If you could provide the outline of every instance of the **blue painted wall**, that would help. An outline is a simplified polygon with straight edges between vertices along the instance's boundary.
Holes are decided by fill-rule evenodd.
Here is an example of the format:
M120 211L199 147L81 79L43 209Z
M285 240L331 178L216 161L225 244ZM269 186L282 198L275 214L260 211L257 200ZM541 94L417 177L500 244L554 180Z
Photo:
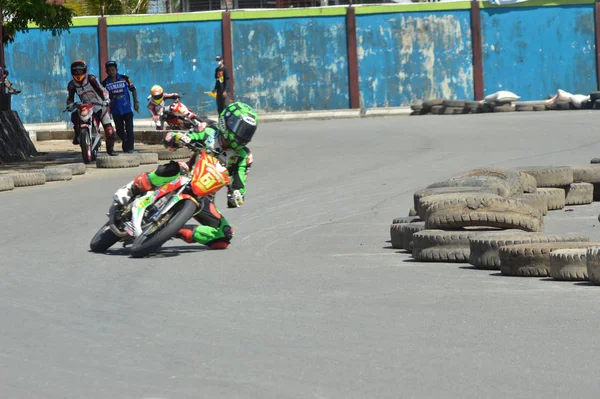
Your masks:
M32 123L65 121L69 118L68 114L60 112L65 108L68 82L71 80L70 69L71 62L77 59L84 59L88 64L89 72L98 75L98 40L96 27L72 27L70 32L54 38L51 33L33 29L28 33L17 34L15 41L5 49L5 63L10 73L9 79L15 87L22 90L21 94L12 97L12 109L17 110L24 123Z
M152 86L159 83L166 92L185 93L181 101L198 114L216 114L216 101L203 92L212 91L215 82L214 71L216 67L215 56L221 53L221 21L200 21L196 22L134 25L124 26L108 26L109 58L116 60L119 65L119 71L129 76L136 85L140 102L140 114L135 117L149 118L150 114L146 107L148 95Z
M296 111L316 109L340 109L349 108L347 50L345 17L315 17L247 20L233 20L233 45L236 99L248 103L263 112L280 111Z
M362 107L378 107L407 105L416 101L443 97L449 99L473 99L472 49L469 11L460 11L416 12L402 13L357 15L357 35L359 66L359 83Z
M537 100L544 99L559 88L575 94L586 94L596 90L595 40L593 10L592 4L554 7L526 7L482 9L482 25L484 90L485 96L500 90L509 90L520 96L522 100Z

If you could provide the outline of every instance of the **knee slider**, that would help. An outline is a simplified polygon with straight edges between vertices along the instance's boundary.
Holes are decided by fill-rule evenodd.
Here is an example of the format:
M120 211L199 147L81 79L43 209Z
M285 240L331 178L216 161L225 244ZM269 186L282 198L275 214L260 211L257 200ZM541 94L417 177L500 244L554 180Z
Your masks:
M229 226L225 226L223 229L224 239L228 242L226 243L230 243L233 237L234 233L233 229Z

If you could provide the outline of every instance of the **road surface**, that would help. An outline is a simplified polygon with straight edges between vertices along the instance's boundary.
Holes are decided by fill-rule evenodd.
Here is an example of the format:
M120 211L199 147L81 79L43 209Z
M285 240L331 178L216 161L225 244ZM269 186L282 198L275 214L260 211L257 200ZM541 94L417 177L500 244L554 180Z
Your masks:
M172 239L158 257L132 260L120 246L104 256L88 252L90 238L103 223L114 190L151 166L77 176L71 181L1 193L0 274L0 398L278 398L596 398L600 388L597 376L600 287L535 278L507 278L494 271L473 270L466 264L418 263L388 246L391 218L408 214L414 190L473 167L586 164L600 153L599 114L591 111L448 116L400 117L264 124L251 145L255 160L248 182L248 195L242 209L226 209L224 195L218 196L218 204L236 231L232 245L226 251L209 251ZM547 232L580 232L600 241L597 216L599 204L548 213L545 222Z

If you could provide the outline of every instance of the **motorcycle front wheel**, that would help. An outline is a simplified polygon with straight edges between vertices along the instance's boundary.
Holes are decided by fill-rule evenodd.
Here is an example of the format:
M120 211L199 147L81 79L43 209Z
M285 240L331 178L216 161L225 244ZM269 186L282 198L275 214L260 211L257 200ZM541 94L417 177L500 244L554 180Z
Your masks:
M89 164L92 160L91 138L90 137L89 128L84 128L80 130L80 143L83 161L85 164Z
M196 204L190 200L182 200L171 208L163 217L146 228L134 241L131 247L131 256L134 258L141 258L159 250L161 246L176 234L194 214L197 210Z
M109 228L109 223L107 222L95 235L92 239L90 243L90 248L92 252L97 253L103 253L110 248L110 247L120 240Z
M100 145L101 141L99 140L93 147L91 151L91 160L94 161L97 159L97 155ZM92 142L96 140L95 139L99 134L97 127L94 124L92 127L92 133L91 137L93 138Z

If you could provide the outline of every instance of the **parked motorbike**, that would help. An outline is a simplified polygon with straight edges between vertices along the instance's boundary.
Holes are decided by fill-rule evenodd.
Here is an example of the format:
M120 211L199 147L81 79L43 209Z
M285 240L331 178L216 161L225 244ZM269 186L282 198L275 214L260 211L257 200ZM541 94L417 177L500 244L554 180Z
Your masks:
M96 116L94 112L94 105L104 106L104 104L96 102L93 102L84 104L80 103L75 103L71 106L69 106L62 112L71 112L76 108L79 116L80 126L79 125L80 134L79 139L83 161L86 164L96 160L98 151L99 151L102 143L102 137L99 132L100 121Z
M205 128L210 123L215 122L208 119L199 117L188 109L180 100L180 97L176 97L172 103L168 105L164 105L157 111L158 115L153 118L156 126L156 130L164 130L165 124L166 124L168 130L192 130L199 131Z
M109 220L96 234L91 241L90 246L92 252L102 253L119 241L123 241L124 245L131 244L131 256L135 258L141 258L159 250L163 244L172 238L185 224L192 216L203 209L201 198L206 196L213 195L223 187L230 186L231 178L226 167L219 162L217 154L197 143L188 143L187 147L194 152L195 161L191 174L183 175L153 191L149 191L132 199L129 203L122 205L115 199L111 205L108 214Z

